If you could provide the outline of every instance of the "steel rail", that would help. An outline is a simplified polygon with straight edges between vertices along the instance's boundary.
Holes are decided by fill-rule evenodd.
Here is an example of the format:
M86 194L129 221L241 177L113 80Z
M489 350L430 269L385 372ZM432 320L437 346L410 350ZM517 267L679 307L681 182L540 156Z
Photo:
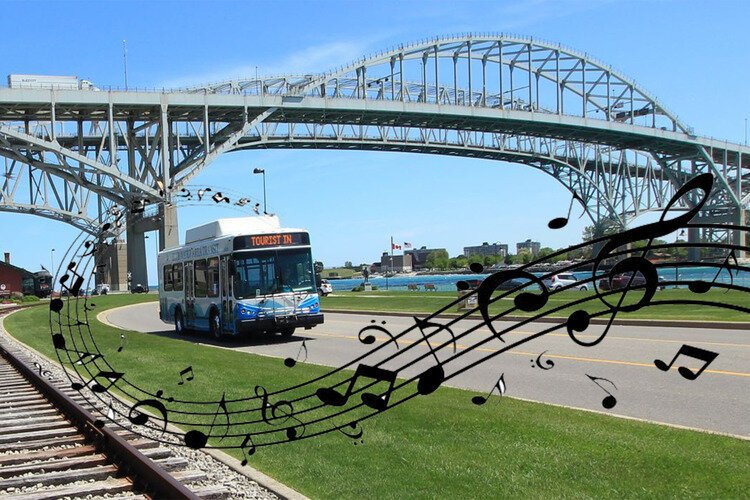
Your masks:
M26 364L0 345L0 355L4 358L17 370L57 408L103 453L119 466L126 476L131 478L136 489L154 498L185 499L193 500L200 498L185 486L148 458L123 438L107 427L98 427L94 416L88 411L80 406L68 396L52 385Z

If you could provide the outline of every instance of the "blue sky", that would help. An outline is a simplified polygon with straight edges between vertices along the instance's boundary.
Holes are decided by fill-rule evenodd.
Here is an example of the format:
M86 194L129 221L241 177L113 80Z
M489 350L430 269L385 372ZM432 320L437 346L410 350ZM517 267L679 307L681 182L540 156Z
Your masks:
M700 134L742 142L750 105L746 28L750 13L750 2L660 1L656 2L594 1L465 2L435 1L307 2L112 2L2 2L4 41L0 46L0 75L23 73L79 75L103 86L123 86L122 40L127 38L130 87L173 87L254 75L257 65L260 75L322 71L399 43L450 33L477 31L514 33L561 43L610 64L639 83ZM561 232L548 230L546 221L567 211L568 193L549 176L520 165L468 159L389 153L289 151L257 151L226 154L190 183L227 187L261 199L261 178L250 174L255 165L267 170L269 210L278 213L285 225L310 229L317 259L329 265L375 261L394 235L395 241L446 248L455 256L466 245L497 241L512 244L532 237L546 246L559 247L577 243L587 219L576 220ZM37 217L0 213L2 251L11 251L14 263L35 270L50 263L50 247L59 256L77 234L73 228ZM214 218L237 215L220 209L187 209L181 214L181 230ZM151 236L146 245L152 252L156 242Z

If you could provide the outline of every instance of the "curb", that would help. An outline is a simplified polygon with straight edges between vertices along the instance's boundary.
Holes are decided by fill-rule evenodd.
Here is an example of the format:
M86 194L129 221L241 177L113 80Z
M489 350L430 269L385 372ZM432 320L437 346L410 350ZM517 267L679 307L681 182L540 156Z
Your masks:
M618 326L647 326L708 329L750 330L750 323L706 321L690 321L639 319L616 319L612 324ZM371 311L358 310L328 309L324 313L333 313L367 315L377 315L401 317L412 317L416 315L421 315L427 313L415 312ZM565 321L565 317L543 317L533 321L543 323L557 323ZM527 320L529 316L506 316L501 321L517 322ZM596 325L608 325L608 320L597 318L591 318L590 323ZM444 313L434 317L452 319L462 315L457 313ZM472 319L481 320L481 318L474 318L468 317L465 319Z

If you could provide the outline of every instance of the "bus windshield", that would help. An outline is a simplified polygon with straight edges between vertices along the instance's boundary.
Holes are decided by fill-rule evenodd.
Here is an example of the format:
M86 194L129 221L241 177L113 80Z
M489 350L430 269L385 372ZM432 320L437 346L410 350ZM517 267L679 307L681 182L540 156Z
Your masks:
M314 275L312 270L311 249L301 248L264 251L237 252L233 254L234 264L234 293L236 299L242 299L277 293L290 292L314 292Z

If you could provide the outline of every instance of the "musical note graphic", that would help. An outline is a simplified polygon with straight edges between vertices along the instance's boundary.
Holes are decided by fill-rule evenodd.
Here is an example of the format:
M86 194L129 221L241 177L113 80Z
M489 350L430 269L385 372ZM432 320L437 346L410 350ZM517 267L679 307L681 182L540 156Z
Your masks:
M135 200L132 207L130 211L132 215L133 214L139 214L144 212L147 204L147 201L144 199L138 199L140 200Z
M79 358L75 361L73 361L73 364L83 366L93 362L98 359L102 358L102 354L95 354L87 352L79 351L68 351L66 352L78 354Z
M194 379L194 375L193 373L192 366L189 366L179 372L181 379L178 383L178 385L184 385L185 381L185 380L190 381ZM188 373L190 375L186 377L185 377Z
M499 396L501 397L505 394L506 390L506 385L504 379L504 373L503 373L489 392L487 397L483 396L476 396L472 397L472 403L476 405L484 405L488 400L494 390L498 389Z
M361 395L361 399L364 404L371 408L382 411L387 407L394 384L397 376L396 372L368 365L360 364L357 368L346 391L343 395L332 388L319 388L316 392L316 396L325 404L333 406L342 406L346 404L353 391L356 381L361 377L368 378L389 383L389 388L382 397L376 395L368 392Z
M578 195L576 191L573 191L573 196L571 199L566 217L561 217L555 218L549 221L548 226L551 229L559 229L564 228L568 224L572 209L574 200L578 200L585 208L585 203L583 199Z
M354 421L346 425L355 431L352 433L347 432L346 427L340 428L338 429L341 433L350 438L354 440L354 445L357 446L357 440L359 440L360 444L363 444L363 440L361 438L363 434L363 429L360 427L358 430L358 421Z
M233 204L242 207L249 203L251 201L247 198L243 198L245 197L241 198L236 202Z
M189 189L183 188L180 190L182 194L178 195L177 196L188 199L192 199L192 195L190 191L188 190Z
M678 371L682 377L688 380L696 380L701 374L713 361L718 355L718 353L710 351L684 344L678 351L670 363L666 364L664 361L658 359L654 360L655 366L662 371L668 371L680 355L682 355L702 361L705 364L696 372L684 366L678 367Z
M162 418L161 419L163 423L162 434L166 431L168 420L167 415L168 413L166 408L163 403L155 399L146 399L138 402L129 409L128 416L128 420L132 423L138 425L145 425L149 420L149 415L144 412L137 411L137 409L143 406L146 406L154 409L160 413ZM110 410L111 408L111 401L110 403Z
M50 310L54 312L58 313L62 310L64 306L64 302L59 298L55 298L50 301Z
M304 350L305 355L304 360L302 360L303 364L307 359L308 353L306 345L306 340L303 341L298 351L297 359L292 358L288 356L284 361L285 366L290 368L295 366L299 358L302 351Z
M260 212L259 211L260 203L256 203L254 207L253 206L253 211L257 214L259 215Z
M76 382L71 384L71 388L75 390L81 390L93 382L91 389L93 392L100 393L107 392L112 385L125 375L123 373L108 371L98 371L100 372L84 384ZM104 378L108 381L106 386L101 384L96 380L100 378Z
M474 273L478 274L483 272L484 268L482 264L477 262L474 262L469 265L470 270Z
M441 362L424 332L424 328L432 326L443 327L442 325L422 320L416 317L413 317L427 345L437 364L419 375L417 386L417 392L422 395L427 395L438 389L445 379L445 373ZM455 351L455 338L449 328L445 327L451 334L454 344Z
M90 303L85 303L84 306L84 310L87 312L95 311L93 310L96 308L96 304L92 302Z
M67 272L59 280L60 285L67 290L68 290L71 296L78 296L80 289L84 282L84 277L77 273L75 270L78 264L73 261L67 266ZM76 277L71 287L68 287L66 283L72 278L71 274Z
M589 379L598 386L605 392L608 394L601 402L602 406L606 409L611 409L618 403L615 397L597 381L599 380L609 382L616 390L617 388L614 383L607 379L600 377L596 377L586 374Z
M270 425L275 425L274 420L283 418L282 424L292 419L297 422L300 426L292 426L285 429L286 437L291 441L299 437L303 436L306 428L304 423L294 416L294 406L290 401L282 400L270 405L267 391L261 386L256 386L255 389L256 396L261 397L261 414L263 421ZM299 434L298 427L303 431ZM269 420L269 407L271 417Z
M541 357L548 351L544 350L536 359L535 363L533 359L531 362L532 367L537 366L543 370L550 370L555 366L554 362L550 359L545 360L543 364L541 361Z
M204 194L205 193L213 190L209 187L205 187L207 188L199 189L197 193L198 199L198 201L201 201Z
M695 293L700 294L706 293L712 288L724 268L726 268L729 274L730 282L730 286L734 284L734 279L732 271L729 265L730 259L732 259L736 268L739 264L735 254L735 250L733 248L729 253L711 282L706 282L702 280L693 281L688 284L689 290ZM729 288L725 290L728 292Z
M219 410L222 410L226 419L225 432L220 441L224 439L229 431L230 421L229 414L226 406L225 393L223 393L217 409L207 434L197 430L188 431L184 436L184 441L187 446L193 449L204 448L212 432L219 414Z
M256 448L251 438L250 434L246 434L244 439L241 444L240 447L243 453L243 459L241 463L242 466L246 466L248 462L248 456L252 456L256 452Z
M519 309L526 312L533 312L542 308L547 303L549 296L549 291L543 281L537 276L522 269L507 270L499 271L484 279L477 290L477 297L478 307L486 325L490 329L494 336L503 342L506 342L495 329L490 317L489 309L494 291L503 283L517 279L532 282L528 284L536 284L542 292L538 295L530 292L522 292L516 295L514 299L514 305Z
M39 375L43 377L47 377L49 381L50 380L53 380L52 373L48 370L44 369L40 363L36 362L32 363L38 370Z
M122 334L121 332L120 337L121 341L120 345L117 350L117 352L122 352L123 348L124 349L126 342L126 338L123 332Z
M372 319L371 322L373 324L366 326L360 330L358 334L358 338L360 342L367 345L372 344L376 341L376 337L370 334L363 337L362 334L366 331L371 330L375 330L383 333L387 335L396 346L397 350L399 348L397 340L387 329L376 324L376 320ZM385 325L387 321L382 321L381 324Z
M230 203L230 199L222 194L221 192L218 192L212 196L213 201L216 203L224 202L226 203Z
M107 418L111 420L115 420L115 414L113 406L113 400L111 396L110 399L107 415Z

